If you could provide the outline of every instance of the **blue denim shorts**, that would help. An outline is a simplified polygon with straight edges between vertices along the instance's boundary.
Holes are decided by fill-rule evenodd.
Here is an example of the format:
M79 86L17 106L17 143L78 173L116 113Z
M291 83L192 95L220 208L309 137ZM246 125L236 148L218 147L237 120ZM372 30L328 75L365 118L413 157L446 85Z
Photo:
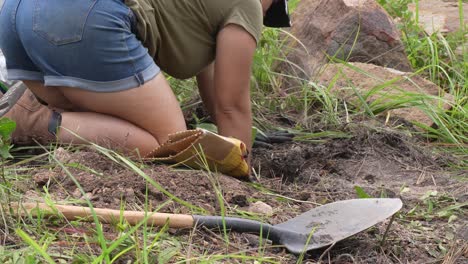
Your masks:
M136 36L136 19L132 11L124 4L123 0L6 0L0 8L0 48L3 52L6 59L8 78L12 80L26 80L43 81L46 86L61 86L74 87L97 92L114 92L130 89L139 86L155 77L161 71Z

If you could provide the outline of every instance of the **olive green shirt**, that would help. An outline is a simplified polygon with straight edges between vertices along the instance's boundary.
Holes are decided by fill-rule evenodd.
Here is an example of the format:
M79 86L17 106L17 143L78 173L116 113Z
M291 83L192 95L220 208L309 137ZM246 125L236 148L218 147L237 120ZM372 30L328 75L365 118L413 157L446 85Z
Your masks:
M137 19L137 25L138 37L161 69L173 77L183 79L193 77L214 61L216 48L216 40L218 32L225 26L229 24L235 24L242 27L253 36L258 43L261 33L263 22L262 6L259 0L125 0L125 4L130 7Z

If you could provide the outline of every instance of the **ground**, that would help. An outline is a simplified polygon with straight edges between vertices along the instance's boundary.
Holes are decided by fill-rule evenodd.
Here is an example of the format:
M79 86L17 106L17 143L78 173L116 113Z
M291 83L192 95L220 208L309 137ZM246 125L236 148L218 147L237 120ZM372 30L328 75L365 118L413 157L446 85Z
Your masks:
M251 182L242 181L220 174L174 168L159 164L137 163L142 172L131 169L94 148L87 148L76 151L71 149L55 148L50 156L43 155L21 165L25 174L32 175L18 182L16 187L26 200L42 200L44 196L57 202L85 205L88 198L95 207L120 209L123 204L127 210L143 210L145 203L150 208L169 213L190 213L194 211L170 199L163 192L161 187L173 195L199 208L198 212L215 215L225 214L257 218L272 224L280 223L321 204L359 197L356 186L372 197L400 197L405 205L396 217L382 245L382 240L389 220L337 244L331 248L311 252L303 257L306 262L313 263L322 261L336 263L443 263L468 263L468 236L466 207L468 198L466 181L466 171L452 169L447 165L456 162L451 157L426 146L421 139L411 138L401 132L383 127L357 125L347 129L350 137L313 142L297 142L273 144L271 148L258 148L253 151L253 165L255 172ZM277 263L297 263L298 257L287 253L283 248L271 245L250 234L228 233L228 244L222 232L200 228L196 230L168 230L151 257L160 262L166 260L171 263L190 258L195 263L207 260L224 263L253 262L249 257ZM49 249L65 256L81 253L88 255L99 254L99 248L92 246L94 225L86 223L69 223L62 221L49 221L45 226L49 230L55 230ZM249 205L257 201L262 201L274 208L271 215L252 214L247 212ZM116 238L119 230L127 228L117 225L105 225L105 234L108 239ZM135 260L133 251L118 259L117 264ZM148 183L141 175L147 175L161 186ZM73 178L82 186L83 194L76 185ZM10 236L9 244L16 244L16 240ZM156 227L153 234L159 234Z

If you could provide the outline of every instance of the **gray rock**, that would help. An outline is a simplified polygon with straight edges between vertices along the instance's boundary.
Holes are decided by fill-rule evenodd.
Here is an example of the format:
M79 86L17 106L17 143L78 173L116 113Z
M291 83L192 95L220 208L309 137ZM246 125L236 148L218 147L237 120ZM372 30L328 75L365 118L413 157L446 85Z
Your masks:
M273 213L273 208L269 205L263 202L259 201L258 201L253 204L249 206L248 211L254 213L266 215L272 215Z
M62 163L65 164L70 162L72 158L71 153L62 147L60 147L55 150L54 155L57 160Z
M329 56L353 62L364 62L396 69L403 71L411 71L410 64L404 51L404 47L400 39L400 35L393 21L381 6L373 0L364 0L360 1L354 0L302 0L292 16L293 25L290 32L298 40L292 40L288 46L288 60L293 63L285 63L280 66L281 70L307 80L314 76L323 65L328 62Z

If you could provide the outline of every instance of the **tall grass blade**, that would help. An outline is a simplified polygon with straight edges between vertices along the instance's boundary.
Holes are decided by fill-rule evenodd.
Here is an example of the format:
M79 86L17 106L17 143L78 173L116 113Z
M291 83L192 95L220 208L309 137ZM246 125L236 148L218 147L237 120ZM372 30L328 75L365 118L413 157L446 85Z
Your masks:
M54 264L56 263L47 253L43 247L42 247L33 240L30 236L20 229L18 228L19 229L15 229L16 234L26 243L30 246L45 259L46 262L50 264Z

